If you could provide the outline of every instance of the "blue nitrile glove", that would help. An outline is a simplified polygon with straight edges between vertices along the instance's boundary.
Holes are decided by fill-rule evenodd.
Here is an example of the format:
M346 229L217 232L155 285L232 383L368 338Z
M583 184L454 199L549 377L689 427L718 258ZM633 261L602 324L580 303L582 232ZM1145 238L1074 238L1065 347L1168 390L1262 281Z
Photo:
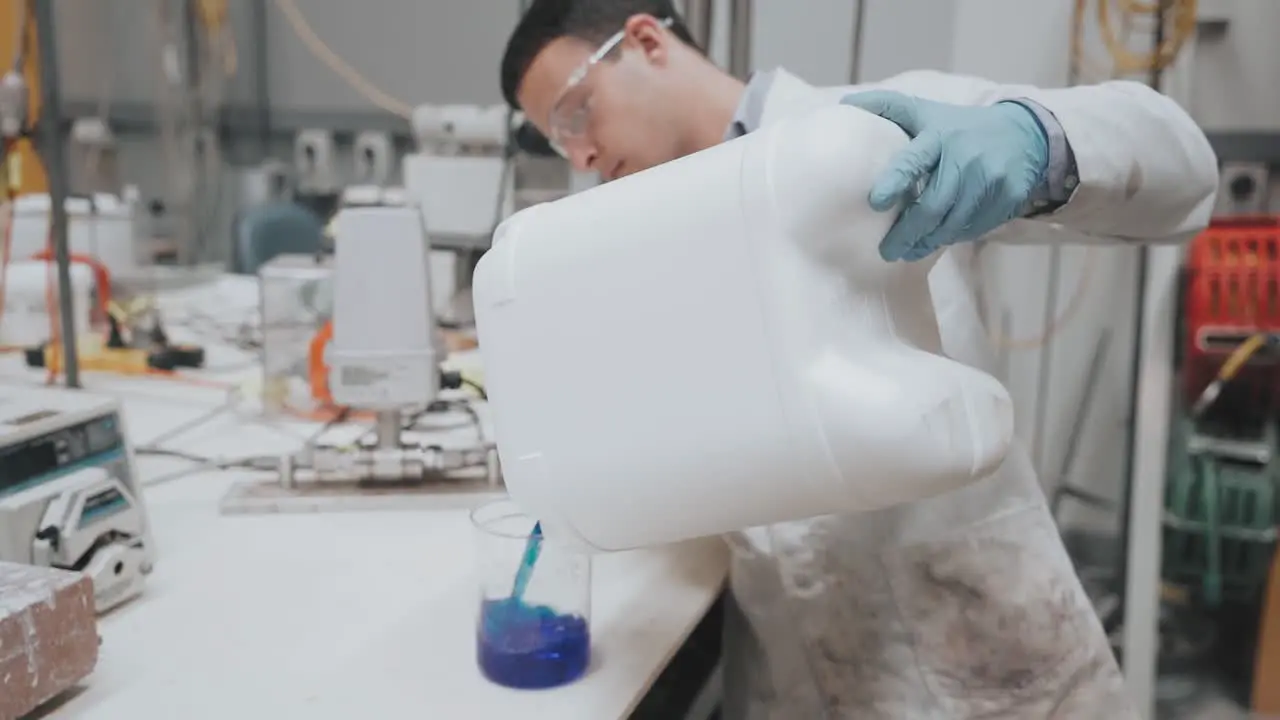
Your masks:
M873 210L884 212L903 202L906 208L879 246L885 260L919 260L941 247L975 239L1013 219L1023 216L1033 192L1044 180L1049 158L1048 138L1032 111L1013 101L987 106L958 106L910 97L893 91L868 91L846 96L841 103L864 109L898 124L913 140L875 181L868 200Z

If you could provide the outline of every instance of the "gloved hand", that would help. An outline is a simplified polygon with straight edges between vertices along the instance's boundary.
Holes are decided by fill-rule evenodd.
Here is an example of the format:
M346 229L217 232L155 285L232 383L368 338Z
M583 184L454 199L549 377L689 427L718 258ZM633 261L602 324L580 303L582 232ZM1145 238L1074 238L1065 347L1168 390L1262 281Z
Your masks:
M1033 192L1043 181L1048 166L1048 138L1030 109L1011 101L988 106L957 106L915 98L891 91L868 91L843 97L842 103L869 111L899 125L913 139L876 181L868 198L872 209L884 212L903 202L906 208L879 246L885 260L918 260L942 247L977 238L1024 213Z

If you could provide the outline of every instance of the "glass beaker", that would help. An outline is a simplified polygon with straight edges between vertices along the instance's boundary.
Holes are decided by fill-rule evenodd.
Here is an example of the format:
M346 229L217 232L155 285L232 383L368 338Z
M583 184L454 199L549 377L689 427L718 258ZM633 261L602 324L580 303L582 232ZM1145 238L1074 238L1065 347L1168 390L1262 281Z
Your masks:
M483 676L502 686L524 689L549 688L567 684L584 675L590 660L591 556L534 536L535 520L526 515L508 498L484 504L470 514L476 531L479 592L479 609L477 621L477 661Z

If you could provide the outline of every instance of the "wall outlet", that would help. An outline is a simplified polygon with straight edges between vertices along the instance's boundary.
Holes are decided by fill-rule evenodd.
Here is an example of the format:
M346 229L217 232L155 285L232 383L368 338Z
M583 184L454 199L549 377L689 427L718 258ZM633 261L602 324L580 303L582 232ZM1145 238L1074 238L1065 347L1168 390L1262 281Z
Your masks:
M332 133L326 130L308 129L299 132L295 140L295 165L298 189L303 193L328 194L336 192L339 188L339 181L335 163L335 143Z
M1241 162L1239 163L1224 163L1220 172L1220 185L1215 210L1215 216L1255 216L1268 214L1270 188L1269 169L1265 163Z
M392 140L388 132L366 131L356 135L354 146L354 183L383 186L390 183L394 164L394 150Z

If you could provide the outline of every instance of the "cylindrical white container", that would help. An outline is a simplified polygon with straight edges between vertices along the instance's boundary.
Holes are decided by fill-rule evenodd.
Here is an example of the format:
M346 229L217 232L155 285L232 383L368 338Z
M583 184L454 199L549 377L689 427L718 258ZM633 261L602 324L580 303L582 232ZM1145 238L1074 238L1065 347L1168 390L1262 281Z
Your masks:
M134 220L130 205L111 194L96 194L92 201L83 197L68 198L66 202L68 217L68 245L71 253L89 256L103 264L112 275L127 275L138 266ZM45 193L19 196L15 201L11 257L17 260L30 259L47 250L50 225L50 198Z
M501 226L473 281L477 328L505 480L512 498L543 523L544 533L600 550L621 550L823 515L868 511L947 492L990 475L1002 462L1013 435L1012 403L996 379L944 357L926 275L933 262L886 263L877 248L897 214L872 212L866 199L875 176L909 140L896 125L853 107L831 106L670 163L516 214Z
M5 274L3 313L0 317L0 347L32 347L48 341L52 337L50 316L61 334L62 329L58 312L56 280L52 264L41 261L21 261L10 264ZM73 303L73 315L78 335L88 331L94 300L94 278L91 268L82 264L73 264L70 268ZM51 309L48 299L51 295L54 301Z

